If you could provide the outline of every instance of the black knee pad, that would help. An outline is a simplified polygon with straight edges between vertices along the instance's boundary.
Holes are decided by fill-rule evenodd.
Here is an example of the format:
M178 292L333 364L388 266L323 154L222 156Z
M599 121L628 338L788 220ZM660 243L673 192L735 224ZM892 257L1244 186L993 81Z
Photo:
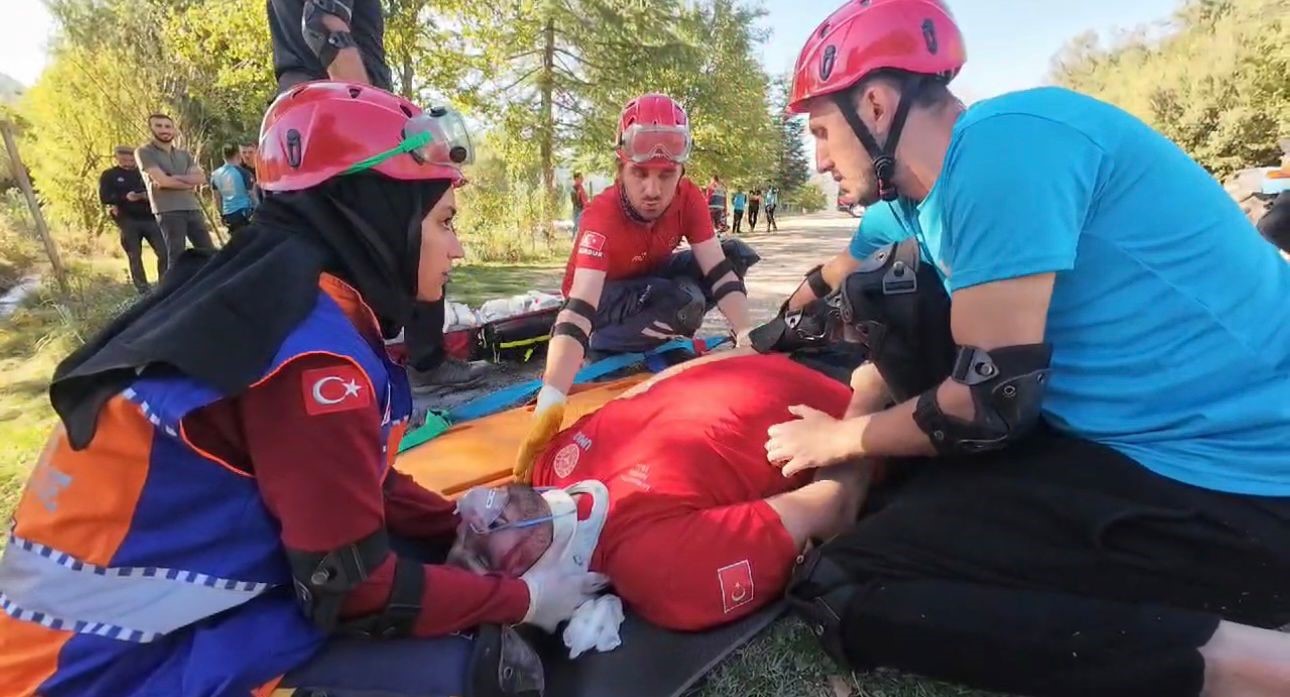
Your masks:
M879 370L896 400L902 402L945 380L952 369L956 349L950 328L950 299L934 266L921 262L918 242L913 238L878 249L858 269L844 280L840 293L842 321L859 334L860 341L867 346L869 358Z
M464 697L541 697L545 689L545 674L541 660L535 651L513 626L482 625L474 631L473 650L467 674L467 690Z
M698 298L692 296L677 310L673 324L677 334L684 336L693 336L701 327L706 311L706 304L701 294Z
M843 626L848 607L865 587L817 547L798 557L787 587L787 602L821 643L823 650L840 666L847 669L865 670L866 666L861 665L846 651Z
M752 247L742 240L733 238L721 241L721 245L725 258L730 261L736 275L740 278L744 278L749 268L758 263L761 259L760 255L754 251Z

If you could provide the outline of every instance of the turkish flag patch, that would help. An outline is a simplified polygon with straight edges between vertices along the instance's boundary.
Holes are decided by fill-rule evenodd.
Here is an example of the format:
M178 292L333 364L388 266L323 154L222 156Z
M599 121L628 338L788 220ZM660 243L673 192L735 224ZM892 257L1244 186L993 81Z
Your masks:
M751 603L755 596L755 591L751 568L749 561L745 560L718 569L717 574L722 594L723 612L727 614L744 605Z
M310 415L319 415L353 410L371 406L373 402L372 390L366 377L357 366L350 365L340 365L335 367L307 370L302 373L302 388L306 412Z
M584 250L598 252L603 252L606 238L603 234L592 231L585 231L580 242L580 247Z

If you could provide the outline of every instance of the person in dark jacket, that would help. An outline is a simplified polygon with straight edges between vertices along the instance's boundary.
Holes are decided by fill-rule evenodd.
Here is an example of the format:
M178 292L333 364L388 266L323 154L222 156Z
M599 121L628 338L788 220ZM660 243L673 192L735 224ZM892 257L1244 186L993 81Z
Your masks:
M124 145L119 145L113 150L117 165L102 172L99 182L99 198L119 230L121 245L127 255L132 283L141 295L149 291L149 285L142 257L142 244L146 240L156 256L156 267L158 280L166 273L168 262L165 239L150 208L147 192L132 149Z

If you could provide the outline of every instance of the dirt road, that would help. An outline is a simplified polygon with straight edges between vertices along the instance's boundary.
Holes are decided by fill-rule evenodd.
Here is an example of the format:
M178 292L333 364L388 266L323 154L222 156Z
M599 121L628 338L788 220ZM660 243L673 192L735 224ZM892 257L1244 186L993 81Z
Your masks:
M800 284L806 271L845 249L859 221L844 213L829 212L781 219L778 233L765 233L762 226L756 234L741 236L763 259L749 271L746 281L753 318L759 322L771 319L782 303ZM729 329L719 312L714 311L707 316L702 333Z

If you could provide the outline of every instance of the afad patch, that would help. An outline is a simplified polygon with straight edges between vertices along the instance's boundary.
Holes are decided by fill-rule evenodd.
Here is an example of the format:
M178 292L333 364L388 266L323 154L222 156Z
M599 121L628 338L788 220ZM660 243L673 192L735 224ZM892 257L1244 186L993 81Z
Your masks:
M600 233L588 230L583 233L579 245L579 253L595 257L604 257L604 248L607 240L606 236Z
M367 379L358 367L351 365L339 365L339 366L309 370L302 373L302 388L306 412L310 415L318 415L348 411L369 407L373 404L373 396Z
M552 463L553 469L556 476L562 479L569 477L575 469L580 457L581 451L579 447L576 443L569 443L559 450L555 456Z
M744 560L718 569L717 574L722 594L722 600L724 614L728 614L738 608L752 602L755 596L755 591L751 567L748 560Z

